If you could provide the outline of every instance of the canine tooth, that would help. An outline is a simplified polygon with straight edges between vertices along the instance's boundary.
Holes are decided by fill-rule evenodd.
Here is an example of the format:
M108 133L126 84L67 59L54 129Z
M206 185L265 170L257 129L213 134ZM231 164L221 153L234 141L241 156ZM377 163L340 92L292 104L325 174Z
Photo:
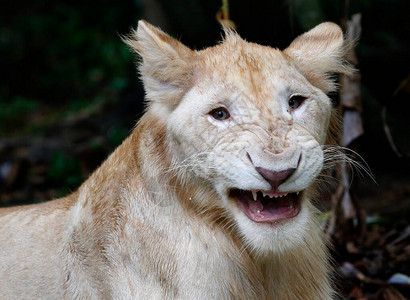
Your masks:
M257 199L257 192L252 190L252 193L254 201L258 200Z
M296 192L296 193L298 196L300 192Z
M257 210L257 213L260 214L260 210Z

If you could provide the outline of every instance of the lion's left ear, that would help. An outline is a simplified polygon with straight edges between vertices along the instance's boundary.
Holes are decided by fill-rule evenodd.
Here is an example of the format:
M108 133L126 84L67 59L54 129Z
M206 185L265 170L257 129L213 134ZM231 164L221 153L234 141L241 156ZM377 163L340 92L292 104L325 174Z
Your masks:
M347 53L349 48L345 42L341 28L337 24L326 22L315 27L311 30L297 37L284 52L295 64L299 71L315 86L327 93L336 90L336 85L332 77L332 73L340 73L349 74L353 72L353 68L345 59Z
M144 85L147 99L151 102L168 105L171 107L176 105L186 90L187 85L191 82L192 72L192 68L190 62L194 52L175 39L143 20L138 22L138 27L132 36L123 39L125 43L142 58L139 68Z

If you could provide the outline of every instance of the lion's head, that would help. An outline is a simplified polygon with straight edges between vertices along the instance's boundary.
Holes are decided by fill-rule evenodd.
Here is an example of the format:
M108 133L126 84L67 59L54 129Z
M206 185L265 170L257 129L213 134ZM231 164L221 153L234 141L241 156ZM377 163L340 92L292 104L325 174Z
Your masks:
M248 42L242 39L233 31L226 29L224 41L217 46L194 52L153 26L141 21L136 34L136 39L128 39L127 43L142 56L140 68L149 104L148 112L165 121L169 150L176 175L184 182L198 182L206 190L211 190L215 197L206 196L190 199L205 208L211 204L223 211L248 245L257 250L284 249L303 242L304 237L308 236L314 210L310 202L316 181L324 166L324 146L330 143L330 124L333 120L334 109L327 93L336 89L330 74L339 72L346 73L351 70L343 59L345 48L342 32L336 24L324 23L297 38L284 51Z

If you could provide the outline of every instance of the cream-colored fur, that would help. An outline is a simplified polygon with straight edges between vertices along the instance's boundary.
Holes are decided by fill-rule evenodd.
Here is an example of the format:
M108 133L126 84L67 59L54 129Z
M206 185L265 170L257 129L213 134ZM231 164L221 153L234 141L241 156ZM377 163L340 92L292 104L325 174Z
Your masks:
M326 93L334 89L329 73L350 71L343 61L344 47L342 32L336 24L324 23L298 38L284 51L246 42L227 28L224 41L217 46L200 51L193 51L146 22L140 20L137 32L125 41L141 56L140 73L146 89L147 110L132 133L77 191L64 198L37 205L0 209L0 299L288 299L331 299L333 294L329 277L328 255L312 202L317 189L317 179L324 166L325 153L323 146L332 143L332 130L336 123L332 106ZM249 219L229 195L231 189L254 190L270 190L271 186L255 168L260 167L273 171L297 168L294 174L278 187L280 192L302 192L301 210L296 216L273 223L257 223ZM230 119L216 120L209 112L218 107L225 107L230 112ZM290 109L288 102L293 94L304 95L305 101L296 109Z

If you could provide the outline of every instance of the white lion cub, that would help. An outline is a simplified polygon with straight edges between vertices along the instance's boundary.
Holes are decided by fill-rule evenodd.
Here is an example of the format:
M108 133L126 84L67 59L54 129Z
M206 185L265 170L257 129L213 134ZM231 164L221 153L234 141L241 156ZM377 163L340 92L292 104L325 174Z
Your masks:
M0 209L0 299L275 299L279 300L312 299L331 299L333 294L329 277L328 255L311 201L317 190L317 179L324 167L324 146L334 143L334 128L337 122L331 102L326 94L336 88L329 73L347 73L351 70L343 58L346 51L342 32L336 24L324 23L297 38L284 51L243 41L235 32L228 30L222 44L196 52L144 21L140 21L136 32L125 42L141 56L140 71L146 92L147 110L131 134L76 192L64 198L37 205Z

